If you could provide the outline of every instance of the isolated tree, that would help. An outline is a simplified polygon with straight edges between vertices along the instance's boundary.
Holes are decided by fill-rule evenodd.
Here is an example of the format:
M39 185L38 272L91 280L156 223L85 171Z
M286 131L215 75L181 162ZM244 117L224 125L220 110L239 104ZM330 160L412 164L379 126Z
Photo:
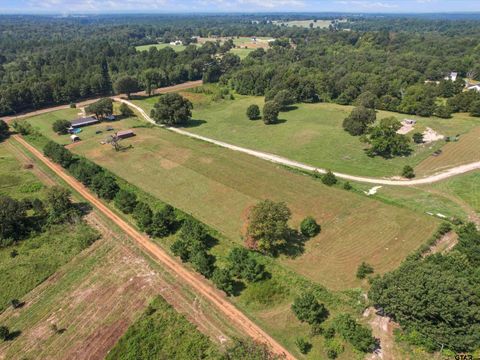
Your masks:
M265 124L273 124L277 122L278 122L278 117L280 110L280 106L274 101L268 101L264 104L263 111L263 120Z
M191 111L193 107L192 103L187 99L176 93L168 93L161 96L151 112L152 118L158 123L171 126L178 125L185 125L191 117Z
M25 207L22 203L16 200L4 195L0 195L0 247L2 246L3 240L10 239L18 239L22 235L24 228L27 214Z
M139 228L143 231L147 231L151 224L152 223L153 213L149 205L143 202L137 202L137 203L133 212L133 217L136 221Z
M254 104L253 104L248 107L246 112L247 116L250 120L256 120L260 118L260 110L258 105Z
M310 343L302 337L295 339L295 343L301 354L307 354L310 350L312 348L312 344ZM309 24L312 25L314 24Z
M136 194L132 192L127 190L122 189L118 191L119 192L115 195L114 202L115 206L125 214L129 214L133 212L137 204L137 198Z
M235 284L231 276L229 271L226 269L222 269L216 268L213 272L212 276L212 280L216 287L221 290L225 292L227 295L231 295L233 293L234 289L234 284Z
M321 228L320 226L313 217L309 216L302 220L302 221L300 225L300 230L303 235L307 237L313 237L317 235L320 232Z
M9 127L7 123L3 120L0 119L0 140L2 140L8 137L9 135Z
M276 203L270 200L265 200L260 202L252 208L248 218L247 239L246 237L247 245L264 253L270 254L274 253L287 243L288 238L290 231L287 223L291 216L291 213L286 204L282 202Z
M359 279L363 279L368 275L373 273L374 271L373 267L367 263L365 262L363 262L358 266L356 276Z
M48 222L54 224L63 223L67 221L71 221L78 216L78 212L75 208L72 202L71 197L71 193L68 189L58 186L54 186L48 189L46 199L46 203L48 210Z
M336 184L337 183L337 179L333 172L329 170L321 178L322 183L328 186L332 186Z
M402 176L406 178L410 179L415 177L414 169L409 165L405 165L403 168L402 172Z
M91 113L95 114L96 117L101 118L105 117L112 114L113 112L113 100L110 98L103 98L86 107L85 110L87 113Z
M22 304L19 300L15 298L10 301L12 308L15 309L19 308Z
M413 141L417 144L420 144L424 142L424 137L422 133L417 132L412 135L412 137Z
M286 109L291 105L295 103L295 97L291 91L285 90L281 90L274 96L273 101L274 101L279 105L281 110L285 110Z
M134 116L134 111L125 103L121 103L119 110L122 116L125 117L130 117Z
M315 296L312 292L307 292L295 298L293 303L291 307L293 312L296 316L301 322L305 322L311 325L320 323L324 321L328 316L328 312L324 305L318 302Z
M68 129L71 127L71 123L67 120L57 119L52 125L52 127L53 131L60 135L63 135L68 133Z
M375 122L376 118L376 114L374 110L361 106L353 109L349 116L343 120L343 128L353 136L361 135L365 133L369 125Z
M123 76L116 81L114 85L115 91L118 94L126 93L128 99L130 99L130 97L131 93L137 91L139 88L139 84L137 79L133 77L129 76Z
M10 336L10 332L8 327L3 325L1 326L0 327L0 340L4 341L8 340Z
M371 352L375 349L376 345L376 339L372 335L371 329L359 324L348 314L339 314L334 320L335 328L337 332L357 350L363 352L367 353Z

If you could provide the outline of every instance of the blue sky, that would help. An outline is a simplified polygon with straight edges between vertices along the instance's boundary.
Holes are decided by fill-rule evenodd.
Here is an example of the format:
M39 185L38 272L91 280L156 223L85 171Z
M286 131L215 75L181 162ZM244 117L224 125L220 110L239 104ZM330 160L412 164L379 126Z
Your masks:
M387 12L391 13L404 12L480 12L480 0L0 0L0 14L12 13L106 13L131 12L135 13L196 12L269 12L276 11L305 12L328 12L332 11L345 12Z

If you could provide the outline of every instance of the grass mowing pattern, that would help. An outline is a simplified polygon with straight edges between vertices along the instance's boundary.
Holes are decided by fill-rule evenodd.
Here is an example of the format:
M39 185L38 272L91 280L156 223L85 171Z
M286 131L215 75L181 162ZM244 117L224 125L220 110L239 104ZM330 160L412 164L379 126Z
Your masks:
M160 297L156 297L152 302L142 316L133 324L110 352L106 358L108 360L164 359L194 360L195 359L217 359L220 357L215 347L206 336L200 333L184 316L179 314L164 300Z

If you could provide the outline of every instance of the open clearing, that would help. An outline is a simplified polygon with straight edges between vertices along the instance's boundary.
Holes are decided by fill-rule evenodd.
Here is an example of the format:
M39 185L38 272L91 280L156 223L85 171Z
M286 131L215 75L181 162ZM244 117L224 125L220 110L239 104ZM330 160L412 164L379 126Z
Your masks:
M296 250L297 256L280 259L284 263L299 273L333 289L344 289L360 284L355 278L356 267L363 261L371 263L379 273L395 268L405 256L426 240L434 230L437 222L426 216L419 216L405 209L389 206L368 198L341 190L327 187L303 175L293 173L279 166L175 134L169 131L156 128L136 128L137 137L125 141L125 145L132 145L131 150L115 153L109 145L100 145L101 135L95 135L76 146L72 150L87 157L160 199L191 214L236 242L241 243L241 232L246 208L267 197L277 201L286 201L293 213L292 225L296 227L304 216L313 215L322 225L322 234L307 242L303 253L302 249ZM48 136L53 136L47 125L39 123L49 120L36 117L31 120L32 124ZM133 119L115 123L119 129ZM100 128L105 125L96 125L90 129Z
M363 152L366 146L356 137L351 136L342 129L342 121L350 112L353 107L327 103L309 104L297 104L294 110L280 113L280 124L265 126L261 120L251 121L245 116L246 108L253 103L263 106L263 97L253 97L236 95L236 100L232 101L227 100L218 102L209 101L209 96L183 92L182 95L189 97L194 104L193 120L187 131L233 144L271 153L319 167L349 174L375 177L399 175L404 165L416 166L424 161L429 161L433 152L444 145L445 141L421 145L412 145L416 151L410 156L386 160L380 157L370 158ZM457 114L451 119L423 118L395 113L378 111L377 119L395 115L400 121L407 117L418 121L414 132L422 132L426 127L430 127L442 134L449 136L461 134L459 145L464 137L466 145L462 158L467 162L474 158L480 153L480 141L470 141L472 129L480 129L480 121L465 114ZM441 155L435 158L446 167L457 165L458 161L451 165L450 147L446 147ZM154 97L133 102L144 108L148 113L157 99ZM428 173L420 168L421 175ZM456 143L451 143L452 148Z
M160 44L153 44L137 46L136 49L138 51L147 51L151 48L156 48L159 50L166 48L171 48L175 51L178 52L182 51L186 49L186 45L172 45L164 43ZM190 44L195 46L197 45L195 44Z

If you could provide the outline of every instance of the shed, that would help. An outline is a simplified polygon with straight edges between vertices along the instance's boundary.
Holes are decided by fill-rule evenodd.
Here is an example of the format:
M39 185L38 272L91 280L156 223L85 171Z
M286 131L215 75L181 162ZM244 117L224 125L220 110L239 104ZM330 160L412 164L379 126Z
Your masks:
M133 130L123 130L125 131L121 131L117 132L116 136L121 139L123 139L135 136L135 132L134 134Z
M73 134L73 135L70 136L71 141L73 142L80 141L80 140L79 136Z
M97 118L93 117L82 117L84 118L79 118L72 121L71 122L71 127L75 128L78 127L86 126L94 124L99 123L99 121Z

